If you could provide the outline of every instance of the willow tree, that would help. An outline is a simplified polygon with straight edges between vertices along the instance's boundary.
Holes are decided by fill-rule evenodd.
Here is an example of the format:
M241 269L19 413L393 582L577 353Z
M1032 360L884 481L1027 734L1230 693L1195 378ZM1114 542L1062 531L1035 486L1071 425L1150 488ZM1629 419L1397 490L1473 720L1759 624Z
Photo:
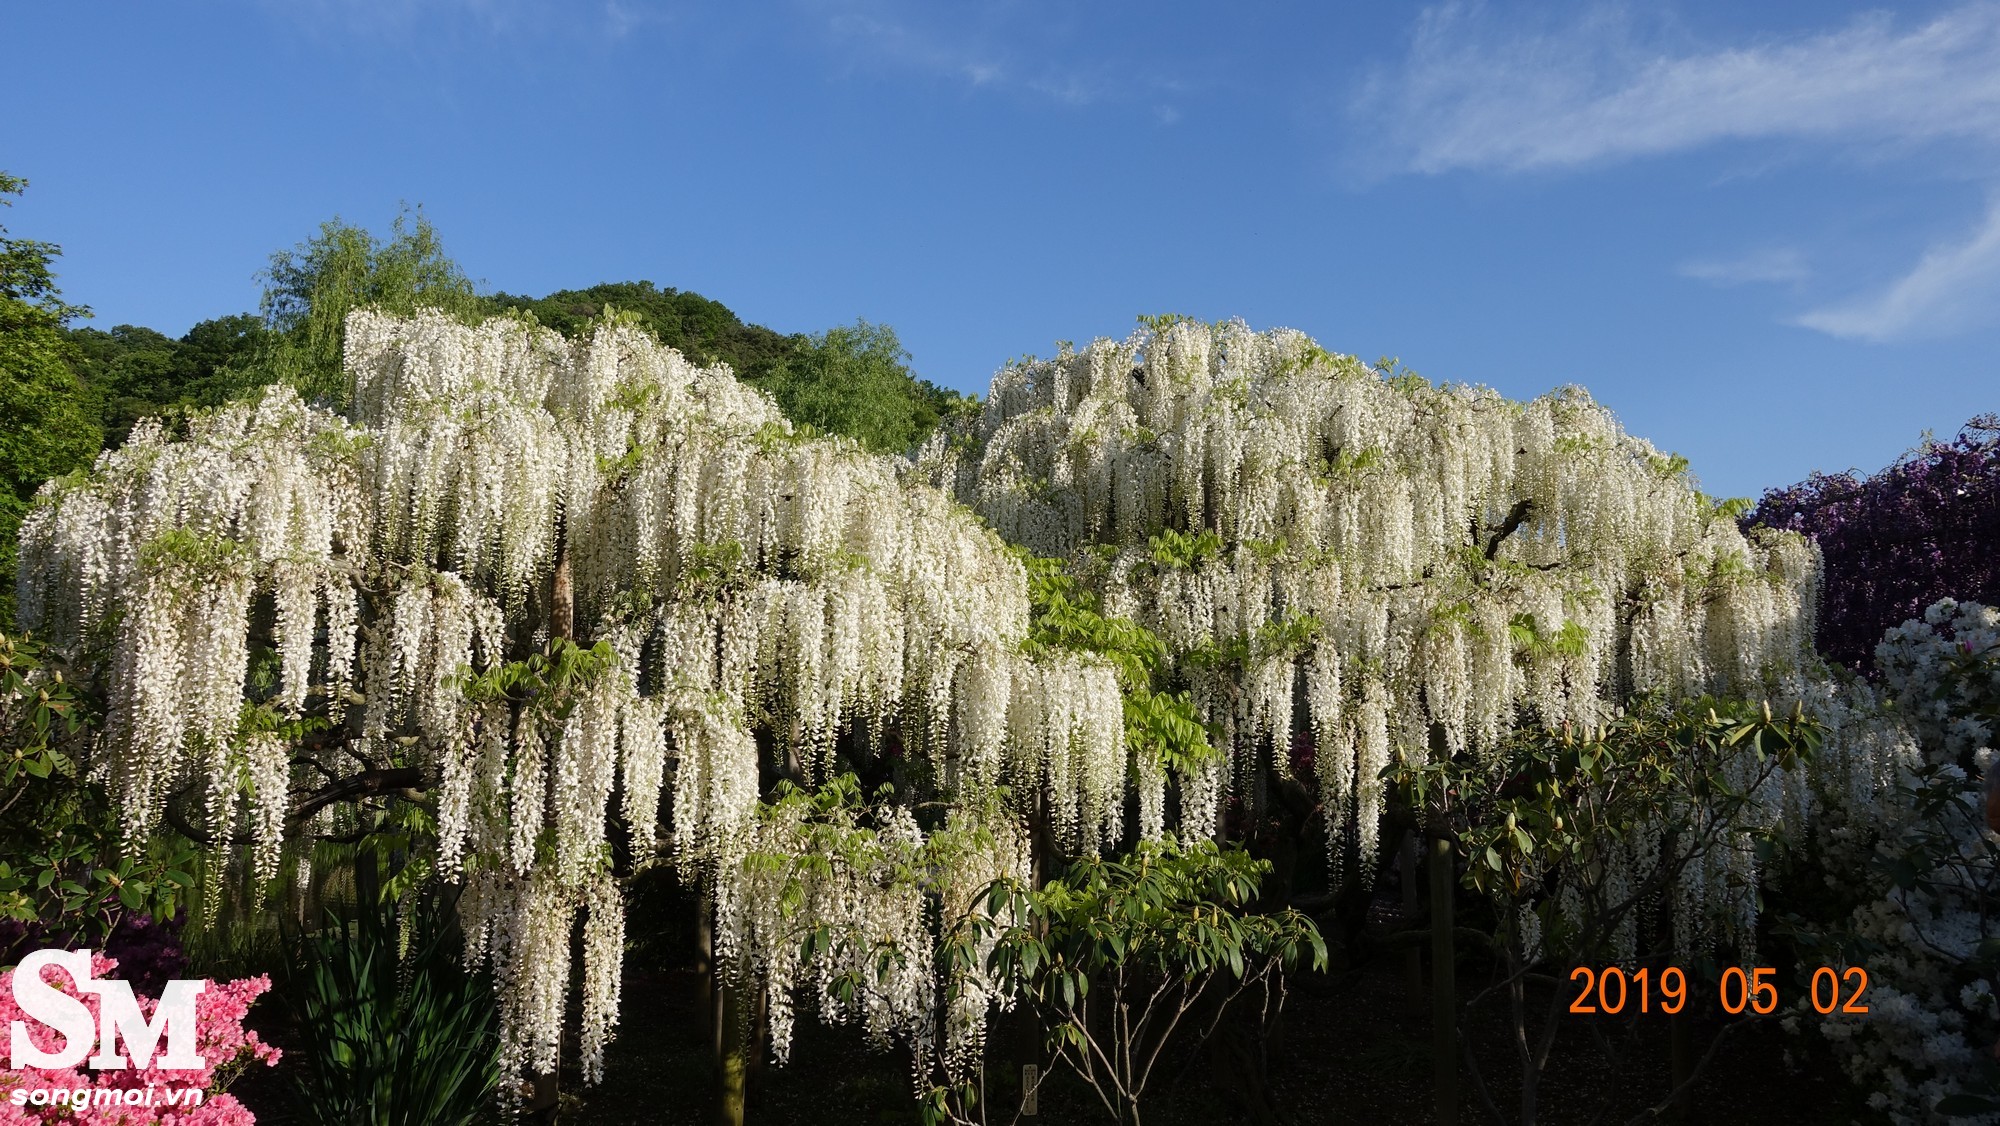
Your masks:
M1052 794L1079 837L1115 819L1124 780L1118 683L1103 662L1053 652L1024 656L1029 606L1023 565L988 528L906 468L844 440L801 439L766 397L717 368L696 368L623 320L605 321L576 341L509 319L470 328L438 313L400 319L360 311L346 325L349 415L307 405L287 386L193 419L174 434L148 423L88 473L48 484L23 531L22 613L110 703L94 761L136 843L163 820L217 843L239 839L263 881L293 862L299 840L367 829L372 801L418 796L435 808L434 872L464 885L458 902L472 954L495 968L510 1070L549 1073L556 1067L574 944L583 951L582 1055L594 1077L616 1016L623 920L612 849L614 821L639 861L668 856L711 889L725 978L763 984L780 1003L815 970L798 967L790 932L759 924L762 859L787 840L782 804L759 806L773 778L811 787L835 774L836 758L881 754L896 740L940 795L969 795L968 811L988 810L1003 781L1021 794ZM859 929L901 936L925 903L922 894L830 901ZM1009 872L1020 852L1003 815L952 853L985 879ZM931 1008L877 989L857 1003L884 1008L891 1031L930 1037Z

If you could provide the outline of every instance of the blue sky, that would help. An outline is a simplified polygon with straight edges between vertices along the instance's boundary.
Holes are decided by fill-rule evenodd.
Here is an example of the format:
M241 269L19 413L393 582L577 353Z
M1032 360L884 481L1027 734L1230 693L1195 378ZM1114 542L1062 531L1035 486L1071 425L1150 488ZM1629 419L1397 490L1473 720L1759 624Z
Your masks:
M781 331L812 331L862 318L895 326L926 378L978 390L1006 359L1131 329L1135 314L1169 311L1304 329L1334 351L1393 356L1432 378L1486 383L1518 398L1579 382L1657 445L1687 454L1710 492L1750 495L1818 469L1880 468L1930 428L1944 436L2000 398L2000 4L1481 3L1437 6L796 0L721 5L645 0L226 0L16 2L0 11L16 107L0 125L0 167L32 182L5 222L13 234L60 242L66 297L95 307L98 327L134 322L177 334L205 317L254 308L262 264L334 215L385 231L402 201L424 206L451 252L484 287L531 293L637 278L703 293Z

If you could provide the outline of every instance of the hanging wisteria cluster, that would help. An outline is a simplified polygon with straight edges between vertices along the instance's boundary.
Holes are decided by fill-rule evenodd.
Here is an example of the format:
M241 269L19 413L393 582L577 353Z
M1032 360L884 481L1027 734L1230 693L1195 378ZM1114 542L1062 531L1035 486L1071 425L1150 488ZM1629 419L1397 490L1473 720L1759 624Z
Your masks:
M794 994L803 989L814 1008L833 1022L857 1021L876 1044L902 1043L911 1049L918 1091L939 1079L960 1081L979 1066L989 1011L1012 1004L983 957L993 947L994 918L986 892L996 880L1030 881L1029 844L1017 821L970 805L954 811L945 823L926 834L906 806L864 808L849 784L837 782L816 793L794 792L761 809L744 851L729 861L738 875L718 882L716 953L724 980L743 988L763 987L773 1047L780 1061L788 1055L794 1022ZM966 942L970 958L937 956L940 943Z
M1446 386L1328 354L1298 332L1173 321L1001 370L974 433L933 442L923 465L1012 541L1071 562L1113 613L1128 615L1167 641L1175 670L1228 752L1211 777L1184 784L1180 828L1209 834L1225 790L1257 807L1267 763L1283 768L1298 727L1311 731L1320 794L1329 809L1349 811L1370 854L1383 793L1376 780L1393 756L1426 759L1435 727L1450 753L1494 747L1518 722L1592 724L1637 692L1759 691L1809 664L1816 557L1798 536L1740 533L1729 513L1697 492L1680 463L1625 433L1611 414L1572 388L1521 404L1479 387Z

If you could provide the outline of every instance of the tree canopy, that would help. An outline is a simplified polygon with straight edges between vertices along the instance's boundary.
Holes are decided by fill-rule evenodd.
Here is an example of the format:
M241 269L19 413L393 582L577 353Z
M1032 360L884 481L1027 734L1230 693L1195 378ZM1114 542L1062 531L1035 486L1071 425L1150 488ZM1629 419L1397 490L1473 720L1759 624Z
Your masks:
M89 327L71 330L76 370L92 397L107 446L120 445L140 418L167 416L187 407L214 407L266 381L257 364L271 344L270 332L262 318L245 313L202 321L177 340L150 328L119 324L107 332Z
M481 296L443 247L441 237L421 211L405 211L385 239L335 217L299 246L276 252L263 274L262 315L242 313L205 320L177 339L141 325L69 329L64 354L83 386L82 408L110 445L121 444L137 421L250 396L271 382L290 382L307 398L340 407L347 385L340 363L346 316L364 306L407 315L422 305L468 320L496 313L524 314L566 336L588 331L609 310L631 317L661 342L701 364L726 363L741 380L771 392L788 417L824 433L851 436L877 452L906 453L947 418L974 400L916 377L892 328L863 321L814 335L784 334L744 321L719 301L646 281L610 283L534 297L498 293ZM40 481L38 465L21 473L29 494Z
M769 392L791 419L826 433L847 435L880 452L907 453L946 420L968 409L974 400L913 377L907 366L909 359L892 327L861 321L795 341L793 347L768 368L751 374L749 382Z
M88 315L88 309L64 302L51 265L61 249L53 243L12 237L0 225L0 622L12 600L17 527L41 482L87 464L102 444L102 433L89 398L70 365L77 357L63 330L70 319ZM19 195L28 185L24 179L0 173L0 205L12 205L9 196Z
M694 293L659 287L648 281L597 285L583 290L565 290L537 299L498 294L482 299L488 311L517 310L533 314L538 322L568 334L578 333L609 309L632 315L662 343L701 363L727 363L741 379L770 393L788 418L822 432L853 437L877 452L906 453L971 399L916 377L908 367L910 358L891 327L862 320L812 335L782 335L764 326L744 323L727 306Z
M408 315L420 306L462 316L475 316L479 307L472 282L444 251L438 233L421 211L406 211L395 219L387 241L336 217L323 224L318 235L289 250L275 252L266 271L262 310L276 345L265 360L269 374L296 387L308 399L339 403L348 386L341 366L348 313L370 306Z
M649 281L598 284L581 290L561 290L539 298L497 293L481 299L488 312L522 311L532 314L539 323L569 336L587 330L608 308L631 314L663 344L702 364L727 363L740 377L755 380L790 352L797 340L759 325L745 323L725 305L696 293L660 287Z

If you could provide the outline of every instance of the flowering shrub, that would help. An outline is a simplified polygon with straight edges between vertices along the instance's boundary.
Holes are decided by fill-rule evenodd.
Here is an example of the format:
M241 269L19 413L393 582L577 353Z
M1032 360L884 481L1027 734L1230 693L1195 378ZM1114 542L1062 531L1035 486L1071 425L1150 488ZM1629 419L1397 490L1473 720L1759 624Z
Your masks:
M2000 717L2000 608L1944 598L1927 608L1921 621L1911 620L1888 631L1874 652L1884 683L1893 692L1900 708L1915 726L1921 742L1937 756L1968 766L1975 751L1990 744L1996 717Z
M1817 474L1796 485L1768 491L1744 522L1800 532L1815 540L1824 558L1823 593L1816 640L1823 654L1852 668L1868 664L1885 629L1921 613L1926 606L1945 596L2000 603L2000 558L1990 548L2000 537L2000 416L1988 415L1971 420L1951 443L1927 441L1873 477Z
M97 1126L253 1126L253 1115L225 1091L231 1080L256 1061L274 1066L281 1053L240 1025L251 1003L270 988L268 978L262 976L227 982L209 982L196 999L196 1052L207 1064L199 1069L130 1068L115 1070L25 1068L0 1070L0 1126L57 1123ZM13 998L13 968L0 972L0 1029L20 1019L37 1047L51 1052L60 1047L60 1035L21 1013ZM12 1097L16 1091L67 1092L68 1105L17 1105ZM118 963L100 954L92 957L92 976L105 978ZM65 974L44 977L45 982L66 992L76 992ZM81 995L95 1025L101 1009L96 994ZM150 1018L158 1001L141 995L140 1010ZM192 1087L204 1094L198 1102L182 1103L183 1092ZM98 1091L117 1091L117 1096L100 1096ZM72 1109L88 1100L87 1109Z
M2000 965L2000 839L1985 819L1981 777L1996 765L1989 745L2000 706L2000 609L1944 599L1886 634L1875 653L1887 699L1885 712L1914 736L1914 754L1897 754L1888 783L1871 792L1834 795L1829 807L1848 806L1838 824L1848 849L1872 826L1874 898L1857 908L1836 941L1848 959L1869 972L1866 1014L1800 1012L1787 1022L1820 1028L1870 1103L1899 1126L1939 1126L1946 1121L1983 1126L2000 1125L2000 1082L1990 1051L2000 1037L2000 1012L1994 993Z

